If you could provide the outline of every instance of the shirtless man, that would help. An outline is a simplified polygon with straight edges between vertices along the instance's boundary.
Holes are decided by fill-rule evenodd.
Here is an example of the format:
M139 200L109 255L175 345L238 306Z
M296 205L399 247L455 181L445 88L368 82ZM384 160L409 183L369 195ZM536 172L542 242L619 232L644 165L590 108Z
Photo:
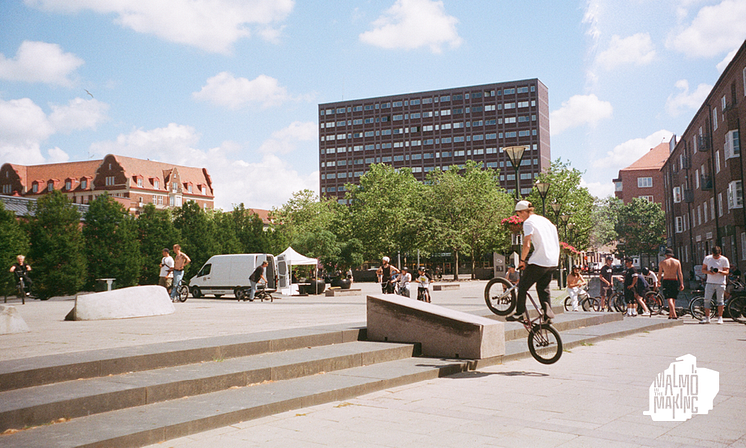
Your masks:
M679 291L684 291L683 275L680 262L675 258L673 249L667 248L665 254L665 259L659 264L658 286L662 288L664 297L667 299L669 308L669 319L677 319L675 303Z

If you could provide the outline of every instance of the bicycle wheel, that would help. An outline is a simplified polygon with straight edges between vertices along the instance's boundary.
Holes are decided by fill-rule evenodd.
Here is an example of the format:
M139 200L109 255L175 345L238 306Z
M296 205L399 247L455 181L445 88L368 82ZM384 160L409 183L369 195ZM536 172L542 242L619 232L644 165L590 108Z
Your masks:
M615 310L622 313L626 312L627 307L625 301L624 294L622 293L616 293L613 298L613 305Z
M515 290L510 290L514 287L508 280L498 277L489 281L485 288L484 294L486 303L489 309L494 313L500 316L504 316L508 315L515 309L516 303L516 295Z
M727 306L727 309L731 319L736 322L742 323L746 323L746 296L731 298Z
M562 341L557 330L548 324L538 324L533 326L528 335L528 346L531 354L534 359L543 364L552 364L558 361L562 354Z
M651 316L657 314L661 314L662 302L657 292L653 291L649 291L644 297L644 301L651 313Z
M572 307L572 300L569 296L565 298L563 302L564 306L564 310L568 312L571 311Z
M597 312L601 310L601 302L600 298L588 297L583 300L581 305L583 310L587 312L592 311Z
M696 319L700 320L705 317L704 297L696 297L691 300L689 307L690 314Z
M187 300L189 294L189 290L188 286L181 284L177 287L177 294L179 301L183 303Z

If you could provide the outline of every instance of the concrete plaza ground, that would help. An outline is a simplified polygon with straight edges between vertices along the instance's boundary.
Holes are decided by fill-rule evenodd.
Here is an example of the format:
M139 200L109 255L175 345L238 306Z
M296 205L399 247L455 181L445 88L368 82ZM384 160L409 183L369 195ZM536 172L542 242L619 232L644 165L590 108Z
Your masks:
M159 443L153 447L194 448L198 447L313 446L420 447L507 446L624 446L746 446L746 390L742 385L746 374L746 326L726 320L724 325L699 325L688 316L682 325L573 348L565 352L557 364L546 366L528 358L465 373L389 389L352 399L287 412ZM31 328L31 333L1 336L0 360L227 335L331 324L365 322L365 294L380 292L380 285L364 283L352 285L362 289L359 295L335 297L283 297L273 303L239 303L231 299L191 299L176 306L176 313L168 316L104 321L68 322L62 320L74 303L70 300L32 301L24 305L13 303ZM656 422L642 413L648 410L649 388L655 377L679 357L689 353L696 356L698 367L719 371L719 391L712 411L683 422ZM485 282L461 282L459 290L433 291L433 303L477 315L487 313L482 294ZM563 291L554 291L556 305Z

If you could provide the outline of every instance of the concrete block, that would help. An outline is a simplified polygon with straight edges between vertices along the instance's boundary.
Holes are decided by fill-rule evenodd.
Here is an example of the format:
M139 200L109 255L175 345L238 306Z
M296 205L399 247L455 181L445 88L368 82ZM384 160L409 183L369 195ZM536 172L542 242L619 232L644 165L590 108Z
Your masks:
M351 289L332 288L325 291L325 296L329 297L338 296L361 295L361 289Z
M456 283L444 283L442 284L433 284L433 290L436 291L451 290L455 290L460 289L460 284Z
M175 308L165 288L157 285L149 285L145 286L138 286L90 294L76 296L74 307L65 319L70 320L91 320L114 319L167 315L175 312Z
M504 324L498 321L449 309L429 303L418 301L395 295L368 295L367 300L367 340L409 343L421 343L423 356L435 357L479 359L504 355L505 348Z
M30 330L28 326L18 311L15 306L4 305L0 305L0 334L9 334L29 332Z

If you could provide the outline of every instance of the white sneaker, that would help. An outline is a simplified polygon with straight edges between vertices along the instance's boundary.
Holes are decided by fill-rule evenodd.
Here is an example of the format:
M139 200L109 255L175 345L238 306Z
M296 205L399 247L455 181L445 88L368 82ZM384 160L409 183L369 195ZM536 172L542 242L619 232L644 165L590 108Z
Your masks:
M710 318L708 317L706 317L699 321L700 324L709 324L710 322Z
M723 319L721 315L719 318L718 316L717 324L723 324Z

